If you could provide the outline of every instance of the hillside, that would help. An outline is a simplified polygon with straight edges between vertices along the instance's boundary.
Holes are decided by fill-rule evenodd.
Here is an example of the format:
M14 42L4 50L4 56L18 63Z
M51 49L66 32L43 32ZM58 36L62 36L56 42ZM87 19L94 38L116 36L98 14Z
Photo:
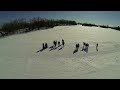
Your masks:
M78 25L74 26L58 26L46 30L42 30L31 32L24 34L14 35L9 37L3 38L0 39L0 78L52 78L104 78L120 78L120 42L119 40L120 36L120 32L118 31L107 28L94 27L90 27ZM65 47L64 47L60 50L58 49L62 47L60 47L54 50L47 49L42 52L36 53L36 51L41 49L42 47L42 43L47 42L49 47L53 45L53 40L56 40L61 41L63 38L65 41ZM80 51L82 47L83 42L87 42L90 45L88 53ZM78 52L74 54L72 53L75 49L75 44L76 44L78 43L80 44L80 48ZM99 43L98 52L96 50L96 43Z

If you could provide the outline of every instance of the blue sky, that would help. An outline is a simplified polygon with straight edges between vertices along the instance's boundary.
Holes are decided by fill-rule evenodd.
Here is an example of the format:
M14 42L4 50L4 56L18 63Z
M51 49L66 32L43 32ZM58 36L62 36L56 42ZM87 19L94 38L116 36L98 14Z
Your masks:
M74 20L78 22L85 22L99 24L103 25L103 24L105 25L116 26L120 25L120 11L0 11L0 23L3 23L10 20L18 18L28 18L37 17L39 16L44 18L61 19L65 19Z

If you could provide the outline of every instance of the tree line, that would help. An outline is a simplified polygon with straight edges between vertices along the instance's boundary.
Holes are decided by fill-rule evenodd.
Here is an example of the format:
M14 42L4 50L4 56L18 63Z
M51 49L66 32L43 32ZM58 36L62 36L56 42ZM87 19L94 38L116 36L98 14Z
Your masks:
M113 27L106 25L99 25L88 23L76 23L82 25L82 26L86 26L93 27L91 26L104 28L109 28L120 31L120 26L117 26Z
M56 19L58 20L53 19L49 19L37 17L34 17L34 18L27 20L25 18L12 20L6 23L4 23L1 25L0 32L1 35L0 36L5 36L9 35L14 34L24 33L36 30L40 30L42 28L46 28L44 29L49 28L54 28L52 27L63 25L61 26L66 25L76 25L78 24L74 21L70 20L59 19L61 20Z

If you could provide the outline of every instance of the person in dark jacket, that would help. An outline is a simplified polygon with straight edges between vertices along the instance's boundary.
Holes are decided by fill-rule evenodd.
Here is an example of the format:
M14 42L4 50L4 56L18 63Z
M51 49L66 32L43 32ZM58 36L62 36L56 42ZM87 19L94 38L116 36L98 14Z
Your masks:
M63 47L65 43L63 39L62 42Z
M48 48L48 44L46 42L45 44L45 48Z
M76 44L76 50L78 48L78 44Z
M56 39L56 45L57 47L57 43L58 43Z
M53 42L54 48L56 46L56 42L54 40Z
M43 42L42 46L43 44L43 49L45 49L45 46Z
M96 51L98 51L98 42L96 45Z
M55 41L55 48L57 44L57 41Z
M80 46L78 42L78 48L79 50L79 46Z
M60 41L58 41L58 46L60 46Z
M85 47L86 43L84 42L83 41L83 46L82 51L86 50L85 49Z

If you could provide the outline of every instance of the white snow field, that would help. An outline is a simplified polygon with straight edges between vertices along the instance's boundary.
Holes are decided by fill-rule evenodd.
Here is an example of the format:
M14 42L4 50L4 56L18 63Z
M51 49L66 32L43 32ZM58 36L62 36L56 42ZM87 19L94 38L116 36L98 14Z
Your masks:
M98 27L89 27L78 25L74 26L58 26L51 29L36 31L25 34L14 35L0 39L0 78L3 79L116 79L120 78L120 32L115 30L110 29L106 29ZM53 40L57 40L61 41L63 38L65 41L65 46L62 50L57 50L62 47L60 47L54 50L48 51L51 49L47 49L41 52L37 53L35 52L42 48L42 43L47 42L49 47L53 45ZM86 42L90 44L88 53L81 51L83 42ZM78 44L76 43L80 43L80 47L78 52L74 54L72 53L75 49L75 44ZM97 53L96 48L96 43L99 43L99 48L98 46L99 51Z

